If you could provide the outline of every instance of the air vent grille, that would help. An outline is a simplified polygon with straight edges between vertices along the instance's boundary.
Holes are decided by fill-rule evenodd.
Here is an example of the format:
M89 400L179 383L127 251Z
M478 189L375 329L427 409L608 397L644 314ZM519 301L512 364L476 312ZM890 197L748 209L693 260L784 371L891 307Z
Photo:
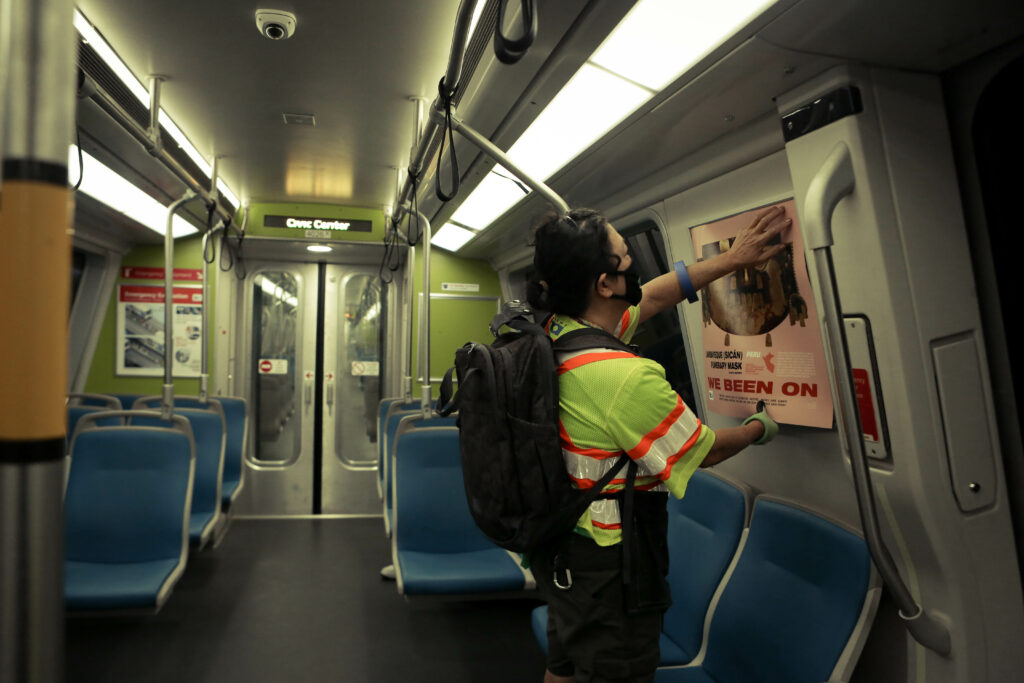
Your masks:
M140 125L144 129L148 128L149 122L148 106L143 105L87 42L79 41L79 65L87 75L95 81L98 86Z

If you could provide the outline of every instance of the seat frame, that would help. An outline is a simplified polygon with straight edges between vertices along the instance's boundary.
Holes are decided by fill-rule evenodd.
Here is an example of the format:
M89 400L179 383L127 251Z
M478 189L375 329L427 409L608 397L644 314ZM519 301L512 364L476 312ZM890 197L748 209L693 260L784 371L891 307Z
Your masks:
M138 615L154 615L160 612L172 593L174 588L186 569L190 546L190 531L189 524L196 465L196 449L194 436L189 421L183 416L173 415L170 421L173 426L165 427L120 425L116 426L101 426L94 423L99 420L116 417L127 423L132 417L161 418L160 411L118 409L87 414L81 417L72 436L69 453L73 455L75 442L82 432L96 430L121 430L125 429L155 431L179 431L186 435L190 443L190 453L189 478L184 505L181 551L177 565L164 581L157 593L155 606L151 608L125 609L126 608L87 610L65 609L66 616L74 618L140 616Z
M707 655L710 627L719 603L739 562L748 539L754 507L759 500L777 502L815 516L863 539L863 534L859 529L805 504L772 494L764 493L754 498L748 510L748 518L735 554L713 596L705 617L701 649L690 663L677 666L659 667L659 670L681 669L701 667ZM861 654L871 629L878 607L883 587L882 578L871 561L869 579L862 608L852 631L826 683L838 683L848 681ZM721 477L731 483L735 481Z

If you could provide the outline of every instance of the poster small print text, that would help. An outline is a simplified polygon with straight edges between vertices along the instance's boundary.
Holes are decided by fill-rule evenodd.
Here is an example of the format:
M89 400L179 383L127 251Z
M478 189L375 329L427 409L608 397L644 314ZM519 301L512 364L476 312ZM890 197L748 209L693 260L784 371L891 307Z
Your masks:
M710 412L736 417L746 417L753 413L758 400L765 400L769 416L781 423L826 428L832 427L833 410L830 384L814 301L804 259L804 250L794 201L779 202L793 222L774 241L784 243L785 249L762 265L732 273L712 282L701 290L704 390ZM740 230L752 222L757 209L690 229L697 260L706 260L728 251Z
M117 308L116 374L123 376L162 376L164 372L165 324L164 286L119 285ZM173 359L172 372L175 377L199 377L201 368L202 290L197 287L173 287Z

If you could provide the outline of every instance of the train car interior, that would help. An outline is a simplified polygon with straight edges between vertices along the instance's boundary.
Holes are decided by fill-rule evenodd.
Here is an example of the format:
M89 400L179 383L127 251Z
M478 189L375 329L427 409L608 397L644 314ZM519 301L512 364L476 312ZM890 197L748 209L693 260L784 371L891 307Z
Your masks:
M0 0L0 208L3 389L0 401L0 682L103 681L545 681L546 609L527 561L490 541L474 524L463 487L458 418L438 415L439 385L463 343L494 341L490 321L510 302L526 300L538 217L584 207L599 210L622 235L643 281L726 252L738 230L764 207L781 206L792 220L777 258L715 281L686 302L642 322L632 340L706 426L737 427L762 401L781 428L775 439L694 475L683 498L668 505L673 606L664 617L656 681L916 683L1003 683L1024 678L1024 451L1020 426L1022 365L1010 342L1017 266L1014 197L1023 181L1024 140L1014 99L1024 83L1024 4L1016 0L447 0L308 1Z

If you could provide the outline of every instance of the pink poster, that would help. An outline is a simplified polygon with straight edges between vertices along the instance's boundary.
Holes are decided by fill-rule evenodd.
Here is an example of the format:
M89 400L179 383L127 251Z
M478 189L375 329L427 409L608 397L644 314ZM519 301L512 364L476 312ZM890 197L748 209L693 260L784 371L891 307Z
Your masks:
M814 300L806 268L802 239L794 201L779 202L793 222L779 237L786 246L784 250L761 266L740 271L718 279L701 290L703 355L706 394L710 411L733 417L748 417L760 399L765 401L769 415L777 422L830 429L833 422L833 409L827 368ZM727 251L738 233L762 207L690 229L697 260L705 260Z

